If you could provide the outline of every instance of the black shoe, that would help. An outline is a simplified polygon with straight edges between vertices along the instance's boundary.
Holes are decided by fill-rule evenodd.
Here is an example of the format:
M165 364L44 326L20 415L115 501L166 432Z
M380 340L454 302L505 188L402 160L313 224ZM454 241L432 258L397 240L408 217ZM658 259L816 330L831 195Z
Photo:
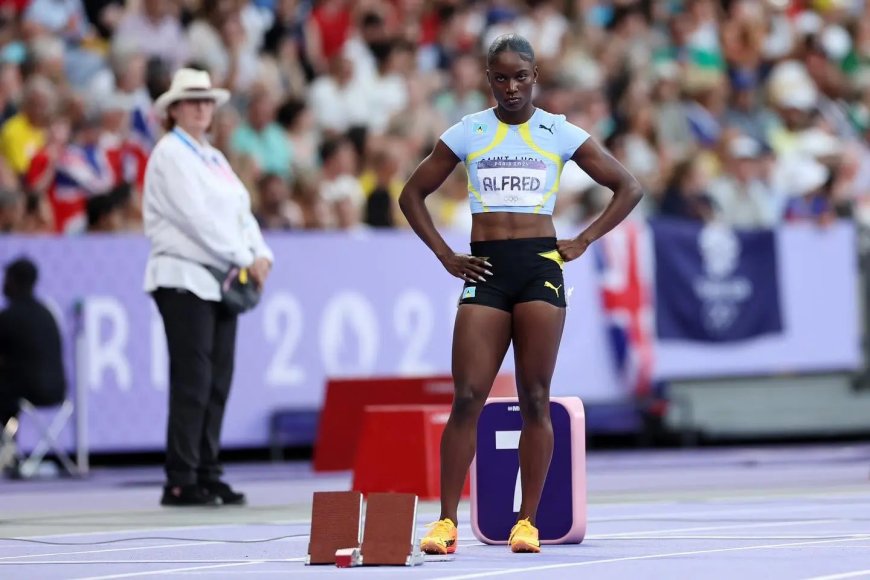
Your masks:
M220 501L218 497L209 493L199 485L185 485L183 486L165 486L162 498L160 503L164 506L214 506L219 505Z
M227 484L221 481L213 481L211 482L201 482L200 486L207 494L218 497L222 505L246 505L246 498L244 494L235 491Z

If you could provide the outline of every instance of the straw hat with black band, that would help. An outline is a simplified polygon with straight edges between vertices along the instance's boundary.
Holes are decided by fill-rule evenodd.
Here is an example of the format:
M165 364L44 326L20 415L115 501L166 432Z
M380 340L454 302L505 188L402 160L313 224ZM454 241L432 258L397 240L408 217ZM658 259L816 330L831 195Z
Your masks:
M168 107L176 102L189 99L213 99L217 107L229 101L230 92L225 89L213 87L208 72L189 68L182 68L175 73L169 89L155 100L154 108L157 114L165 117Z

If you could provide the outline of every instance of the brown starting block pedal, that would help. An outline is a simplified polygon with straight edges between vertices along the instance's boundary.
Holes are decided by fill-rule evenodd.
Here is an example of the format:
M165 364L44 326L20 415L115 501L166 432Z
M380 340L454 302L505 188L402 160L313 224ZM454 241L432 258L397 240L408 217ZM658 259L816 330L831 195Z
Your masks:
M416 539L416 520L418 497L414 494L386 493L373 493L368 496L363 541L360 553L361 563L366 566L374 565L413 566L423 564L424 558Z
M311 532L306 565L329 564L336 564L339 551L358 550L360 545L362 506L363 498L360 492L315 492L313 499Z

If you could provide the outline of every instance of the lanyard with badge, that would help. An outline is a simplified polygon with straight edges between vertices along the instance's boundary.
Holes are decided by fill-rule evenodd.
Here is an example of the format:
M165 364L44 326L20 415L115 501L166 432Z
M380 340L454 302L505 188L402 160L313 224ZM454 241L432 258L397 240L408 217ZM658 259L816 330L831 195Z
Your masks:
M196 146L194 142L186 135L175 127L172 132L185 145L196 154L213 173L218 175L227 181L235 183L240 183L233 172L221 159L217 154L211 153L211 159L207 158L203 153L201 148ZM244 228L244 221L245 215L244 210L241 210L238 217L240 227Z
M191 150L197 155L210 170L227 180L235 181L235 176L231 169L224 164L219 156L212 152L210 160L203 153L201 147L197 147L195 143L186 135L176 128L172 132Z

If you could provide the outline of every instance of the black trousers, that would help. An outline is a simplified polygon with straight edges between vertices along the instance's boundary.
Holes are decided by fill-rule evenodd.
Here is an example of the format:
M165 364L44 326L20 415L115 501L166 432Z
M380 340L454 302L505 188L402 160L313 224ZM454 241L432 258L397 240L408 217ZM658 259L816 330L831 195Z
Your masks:
M224 309L220 303L202 300L190 292L160 287L153 295L164 324L169 354L170 384L166 463L167 486L179 486L218 480L222 474L219 458L220 439L223 419L233 375L237 316Z

